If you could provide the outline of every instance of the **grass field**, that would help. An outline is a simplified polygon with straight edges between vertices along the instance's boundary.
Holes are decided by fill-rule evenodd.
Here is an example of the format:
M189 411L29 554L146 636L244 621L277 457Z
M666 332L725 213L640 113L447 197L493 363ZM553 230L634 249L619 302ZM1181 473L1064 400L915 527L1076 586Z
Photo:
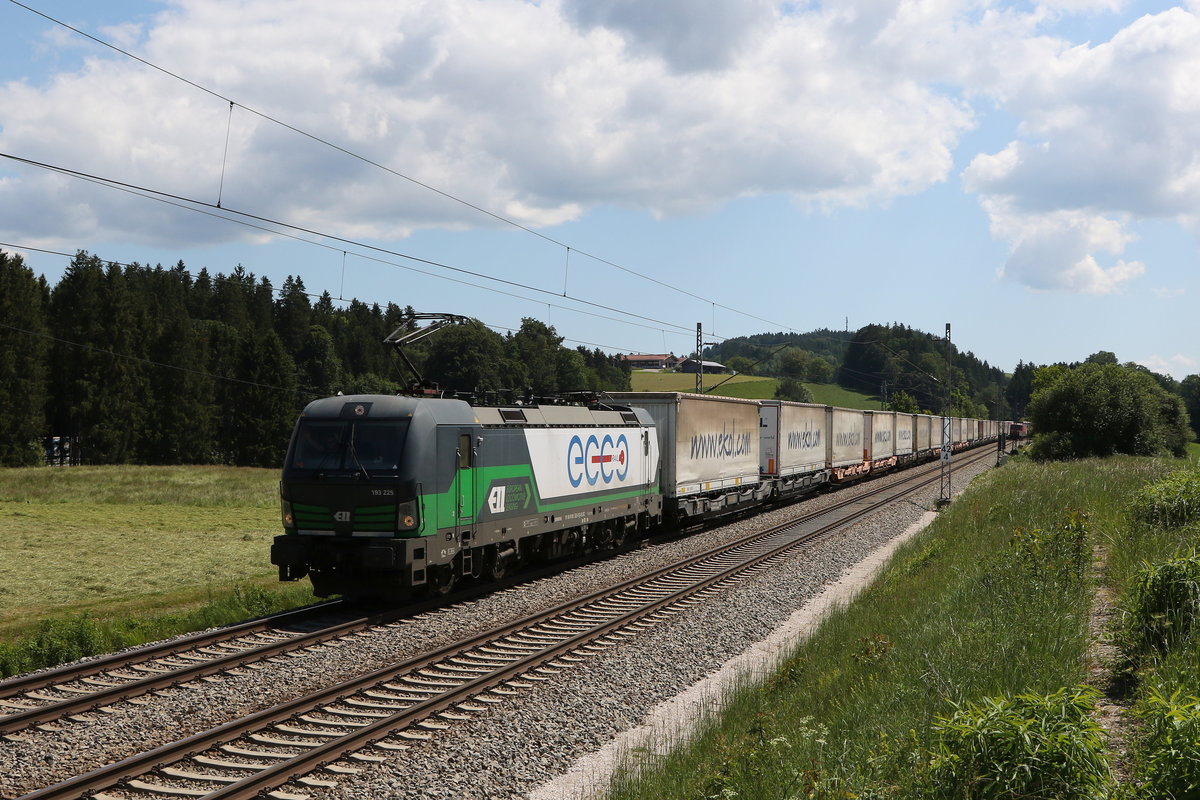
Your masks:
M269 563L269 543L280 530L277 470L211 467L45 467L0 470L0 538L4 543L4 558L0 560L0 640L8 640L49 617L86 611L99 616L149 613L160 608L174 609L202 603L242 583L269 587L276 584L275 568Z
M1183 465L1178 461L1116 457L1063 464L1036 464L1021 458L977 481L925 531L899 551L879 580L853 605L832 615L815 635L759 686L741 690L693 744L653 759L651 769L638 769L646 753L637 751L609 797L619 800L671 797L840 798L973 798L1046 797L1096 800L1166 795L1121 794L1112 779L1112 744L1088 729L1094 698L1087 688L1088 615L1096 578L1090 569L1095 551L1115 554L1101 579L1120 593L1133 563L1196 546L1196 528L1139 543L1128 519L1129 502L1140 487ZM1200 706L1182 718L1175 759L1189 759L1193 777L1200 749ZM1067 723L1065 710L1081 709L1080 717ZM1045 716L1032 715L1029 706L1049 709ZM1182 690L1195 693L1191 676ZM1005 709L986 717L979 709ZM967 741L977 750L955 750ZM1064 697L1081 698L1074 707Z
M880 403L877 397L851 391L834 384L822 384L804 383L812 391L815 403L858 409L880 409ZM643 371L632 372L632 391L660 391L691 392L695 391L695 375L682 373ZM778 379L737 374L711 393L716 395L751 399L772 399L779 383ZM705 375L704 386L710 388L727 379L728 375Z

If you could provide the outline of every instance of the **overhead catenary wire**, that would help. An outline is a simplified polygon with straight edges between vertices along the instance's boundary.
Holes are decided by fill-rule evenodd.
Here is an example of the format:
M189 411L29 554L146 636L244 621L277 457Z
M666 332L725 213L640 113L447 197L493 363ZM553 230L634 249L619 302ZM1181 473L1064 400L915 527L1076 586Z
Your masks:
M432 277L478 288L518 299L536 302L529 298L499 290L417 269L395 264L378 259L371 259ZM554 307L566 311L624 324L634 325L652 330L661 330L652 326L616 319L584 310L555 305ZM563 341L603 348L616 352L635 354L649 354L636 348L630 349L567 337L563 337ZM7 242L0 242L0 247L7 247L20 251L29 251L72 258L73 254ZM484 323L489 328L506 331L519 330L510 326ZM333 297L331 294L329 299L347 303L352 302L358 298ZM314 298L322 298L322 293L305 291L305 295ZM105 259L105 263L113 263L123 267L135 265ZM387 302L360 300L362 302L386 306ZM180 271L194 278L196 274L188 270ZM318 246L326 246L313 242L309 242ZM273 288L273 293L281 291ZM369 258L365 256L358 257Z
M260 389L269 389L286 392L294 391L285 387L259 383L249 380L244 380L189 367L183 367L128 354L106 349L60 337L24 329L16 326L0 323L0 327L26 335L50 339L51 341L108 355L121 359L193 374L202 375L209 378L260 387ZM74 254L38 247L27 247L10 242L0 242L0 247L9 247L53 255L60 255L65 258L74 258ZM605 344L567 337L562 337L563 342L586 345L589 347L616 350L611 344ZM513 332L520 331L520 327L515 327L497 323L487 323L483 320L479 320L481 324L495 331ZM309 397L319 397L324 395L316 387L299 385L296 390ZM181 270L176 267L171 267L168 271L178 273L194 280L199 276L190 270ZM318 294L311 291L300 291L303 296L320 298L329 293ZM104 261L104 263L124 267L139 266L135 264L126 264L119 261ZM271 294L283 296L283 289L271 286ZM218 278L229 281L229 276L217 275ZM375 301L371 301L370 305L386 305ZM352 302L355 300L348 300L336 297L343 302Z
M793 328L746 311L717 302L674 284L666 282L579 248L572 248L565 242L429 184L333 142L224 95L217 91L176 73L92 34L84 31L17 0L8 0L12 4L88 39L98 44L207 94L230 104L230 115L235 105L249 113L358 161L376 168L500 222L530 234L558 247L574 249L577 254L618 270L648 281L670 290L712 305L733 313L790 331L798 332Z
M555 297L560 296L557 292L459 267L309 228L226 207L220 208L208 202L36 160L0 151L0 157L21 163L130 193L149 199L158 200L183 209L197 212L273 234L337 251L342 249L289 234L279 228L300 232L369 251L384 254L501 284ZM673 323L574 296L563 295L574 302L652 323L651 329L658 330L664 325L690 334L688 326ZM259 225L232 218L229 214L264 224ZM385 260L381 262L406 269L410 267ZM361 258L373 258L363 253L356 253Z

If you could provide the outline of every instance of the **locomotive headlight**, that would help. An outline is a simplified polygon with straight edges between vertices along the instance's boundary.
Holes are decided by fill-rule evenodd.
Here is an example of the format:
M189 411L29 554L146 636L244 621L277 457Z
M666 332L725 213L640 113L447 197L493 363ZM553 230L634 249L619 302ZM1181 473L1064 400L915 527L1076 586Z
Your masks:
M397 510L397 521L398 529L403 530L411 530L416 528L418 523L417 518L417 510L415 501L408 501L398 504Z
M281 511L282 523L285 528L293 528L295 524L294 519L292 505L289 501L281 498Z

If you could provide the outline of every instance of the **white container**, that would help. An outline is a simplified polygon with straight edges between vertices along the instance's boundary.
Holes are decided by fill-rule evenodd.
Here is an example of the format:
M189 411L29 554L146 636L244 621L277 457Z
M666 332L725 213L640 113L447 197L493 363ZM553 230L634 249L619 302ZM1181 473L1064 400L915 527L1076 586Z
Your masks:
M909 455L913 453L915 449L916 425L916 415L909 413L897 413L895 431L895 455L900 456Z
M940 424L931 415L919 414L916 417L916 449L919 454L940 446ZM938 430L938 438L935 442L933 431L936 426Z
M887 411L867 411L866 416L867 443L868 451L866 459L873 462L889 458L895 455L896 423L896 413Z
M830 437L827 457L830 467L838 467L864 463L868 450L863 436L866 431L865 412L858 410L830 407L828 411Z
M807 404L776 400L763 400L760 407L760 471L764 477L786 477L822 471L826 466L828 436L826 432L827 410L824 405Z
M607 395L613 402L646 409L655 421L662 461L660 474L663 495L670 498L753 487L760 482L759 401L736 398L679 393L633 392L614 392Z

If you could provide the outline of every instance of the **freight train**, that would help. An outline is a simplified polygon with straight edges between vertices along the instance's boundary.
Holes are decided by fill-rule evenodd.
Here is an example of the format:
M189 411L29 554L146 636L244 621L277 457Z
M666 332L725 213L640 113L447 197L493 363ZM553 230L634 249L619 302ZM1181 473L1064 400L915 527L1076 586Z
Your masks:
M270 554L282 581L310 578L316 594L401 599L418 592L446 593L465 576L495 580L516 567L592 550L619 548L657 526L685 527L713 517L756 510L825 487L994 441L1005 428L997 421L849 409L774 400L754 400L679 393L611 393L590 406L535 404L482 408L457 399L376 395L338 396L313 401L301 413L289 445L280 486L283 534L275 538Z

